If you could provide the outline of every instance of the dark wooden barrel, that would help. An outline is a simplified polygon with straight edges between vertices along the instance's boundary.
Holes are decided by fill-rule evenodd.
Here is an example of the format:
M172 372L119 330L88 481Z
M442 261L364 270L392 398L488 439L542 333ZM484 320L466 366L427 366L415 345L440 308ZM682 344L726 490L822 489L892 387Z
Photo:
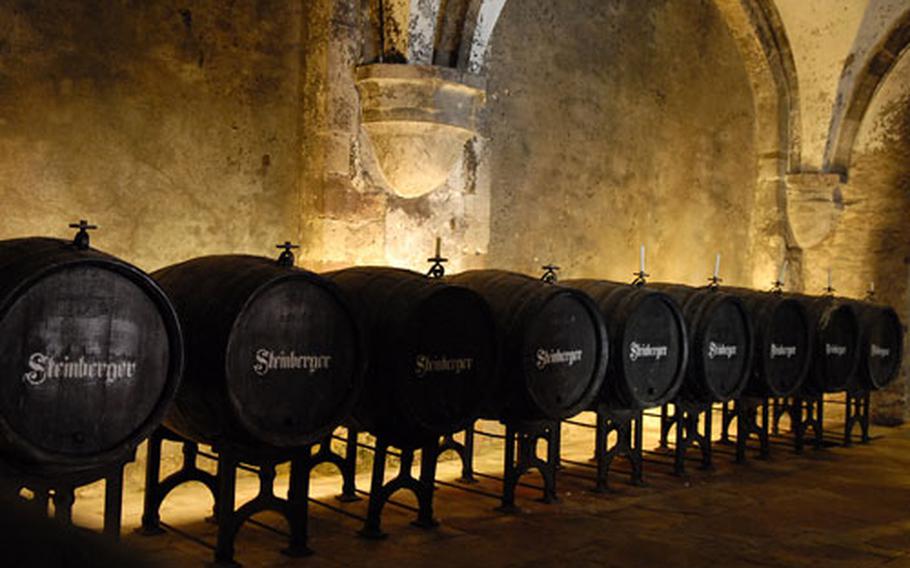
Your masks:
M685 380L678 396L684 399L700 403L723 402L736 398L746 386L751 375L754 346L754 335L751 318L747 309L740 299L716 287L694 287L671 284L649 284L649 287L665 292L678 303L686 320L689 342L689 362Z
M363 394L353 413L356 425L394 445L413 447L463 429L476 419L481 405L495 378L497 351L494 323L489 308L480 296L468 289L406 270L383 267L357 267L327 274L351 299L362 320L370 346L370 361Z
M193 441L248 451L275 452L320 441L348 417L361 387L366 356L358 323L342 293L330 282L316 274L279 263L269 258L245 255L222 255L197 258L161 269L153 275L175 304L186 338L186 376L164 424L177 433Z
M684 317L675 301L665 293L647 287L597 280L564 280L565 285L582 290L593 298L606 322L610 338L612 354L606 384L600 401L611 409L640 409L659 406L669 401L677 394L684 380L688 359L688 339Z
M608 343L605 325L591 299L577 290L544 282L528 276L500 270L474 270L451 276L451 281L480 293L491 306L497 322L497 329L502 347L500 381L484 410L485 417L507 420L565 419L575 415L589 407L603 384L608 357Z
M812 296L796 294L789 294L804 306L809 317L810 329L814 335L810 369L802 390L807 394L815 395L828 392L839 392L854 389L857 382L856 375L860 360L860 327L857 315L849 302L830 296Z
M798 391L806 379L811 365L813 338L809 316L804 306L793 298L777 293L738 288L724 288L726 292L738 296L751 314L755 336L755 346L752 375L743 394L756 397L787 397Z
M859 320L861 337L860 346L860 360L855 388L859 390L877 390L885 387L895 380L899 374L902 361L903 345L903 325L895 310L889 306L854 300L851 304Z
M160 423L179 383L183 364L183 346L179 323L169 300L149 276L128 263L89 247L87 233L80 247L69 241L47 238L24 238L0 242L0 381L0 449L5 460L19 467L54 470L88 470L130 457L136 446Z

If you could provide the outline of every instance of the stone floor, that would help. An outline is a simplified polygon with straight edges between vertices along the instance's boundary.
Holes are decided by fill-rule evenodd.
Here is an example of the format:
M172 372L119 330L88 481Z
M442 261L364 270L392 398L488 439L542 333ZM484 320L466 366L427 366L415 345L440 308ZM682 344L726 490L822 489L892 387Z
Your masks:
M653 454L645 468L646 487L630 486L622 473L612 477L612 493L592 494L589 468L569 465L559 475L560 502L548 505L535 501L540 492L528 487L519 488L520 513L507 515L493 510L499 504L495 498L440 485L436 495L437 530L425 530L410 525L414 513L397 505L386 506L382 526L390 535L385 541L369 541L356 536L360 521L316 505L311 507L311 545L316 554L300 560L282 556L284 521L271 513L255 517L260 524L246 524L237 541L237 559L246 566L431 566L435 568L474 566L601 566L605 567L704 566L910 567L910 428L874 429L872 443L849 448L837 447L795 455L783 437L775 440L770 461L751 459L744 465L734 464L728 447L717 447L714 471L698 470L693 463L687 478L672 477L667 461ZM129 483L124 508L124 542L160 560L164 566L198 566L210 563L216 528L203 520L211 506L211 499L198 485L178 489L164 504L161 515L171 529L162 536L146 537L135 534L141 510L141 488ZM567 427L563 456L583 461L591 453L591 434L577 427ZM75 509L77 523L99 525L100 491L83 491ZM319 476L313 482L313 497L338 505L332 497L340 484L336 476ZM501 455L488 445L479 458L478 470L499 474ZM254 494L253 478L241 475L237 502ZM440 464L439 480L452 481L458 473L454 460ZM470 488L494 493L500 488L495 480L485 479ZM344 505L352 513L365 514L365 501ZM654 419L647 430L647 448L655 445ZM366 476L360 475L359 487L368 489ZM399 495L400 502L411 503L407 494ZM539 479L529 475L527 482L535 485Z

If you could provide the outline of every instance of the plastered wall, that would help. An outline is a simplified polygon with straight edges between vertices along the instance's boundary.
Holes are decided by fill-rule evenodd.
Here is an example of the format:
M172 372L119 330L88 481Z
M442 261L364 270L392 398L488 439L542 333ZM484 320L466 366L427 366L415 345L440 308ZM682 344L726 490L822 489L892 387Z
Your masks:
M757 175L752 94L744 64L713 2L633 2L590 0L570 2L530 0L508 4L500 20L490 66L490 134L492 201L490 263L533 272L544 262L560 264L567 275L601 276L627 281L638 267L639 244L647 245L647 269L658 279L702 283L710 275L716 251L722 254L723 276L733 283L749 284L749 231Z
M39 234L69 237L68 221L86 218L102 227L93 240L95 245L150 269L202 254L236 252L272 253L274 243L297 238L299 226L299 128L300 6L292 2L149 2L145 3L64 0L52 2L0 2L0 200L2 207L0 238Z

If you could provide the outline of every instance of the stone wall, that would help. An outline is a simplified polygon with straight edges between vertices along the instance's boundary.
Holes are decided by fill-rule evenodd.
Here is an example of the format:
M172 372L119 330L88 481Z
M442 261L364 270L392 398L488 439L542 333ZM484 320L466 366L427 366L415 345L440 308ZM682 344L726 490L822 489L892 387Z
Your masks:
M0 2L0 195L3 205L0 238L37 234L70 236L66 223L83 217L102 226L92 243L150 270L194 256L212 253L245 252L273 254L274 243L297 238L300 223L299 150L300 5L293 2L148 2L64 0L52 2Z
M831 267L835 286L839 294L861 299L874 281L877 300L895 306L906 324L908 320L908 264L910 260L910 227L907 222L907 213L910 208L910 130L910 57L905 53L882 84L867 111L853 149L849 180L843 188L845 209L834 235L821 246L807 251L807 281L810 291L818 293L826 284L827 269ZM896 422L906 415L907 385L905 379L877 398L876 408L879 421ZM905 357L904 376L909 368Z
M648 269L655 278L701 284L710 274L716 251L723 255L723 275L730 283L751 284L750 225L757 174L754 106L746 70L728 29L712 2L634 2L591 0L531 0L509 3L502 14L492 47L489 93L492 199L490 264L534 273L543 262L559 263L567 276L590 275L628 281L638 266L639 243L648 249Z
M388 264L425 271L425 259L432 255L435 237L443 238L445 256L450 257L453 271L482 264L489 238L489 203L484 140L474 136L460 148L447 176L428 193L414 198L401 197L391 188L378 164L373 142L362 126L356 68L376 61L370 2L315 0L304 4L308 55L303 78L304 131L303 172L304 199L301 215L304 220L302 257L308 266L327 269L354 264ZM402 155L413 156L413 167L420 171L421 161L433 153L432 145L420 147L421 141L402 147Z

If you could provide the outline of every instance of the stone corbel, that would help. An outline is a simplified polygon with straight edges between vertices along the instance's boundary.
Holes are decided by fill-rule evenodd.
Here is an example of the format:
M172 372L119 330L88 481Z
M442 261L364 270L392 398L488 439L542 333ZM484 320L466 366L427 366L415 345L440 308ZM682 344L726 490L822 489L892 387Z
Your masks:
M812 248L822 243L833 234L843 210L843 201L841 191L842 184L840 175L823 173L795 173L786 175L786 211L789 228L794 244L803 249Z
M455 69L421 65L372 64L357 68L356 80L360 97L362 126L368 135L375 157L389 188L400 197L413 198L426 194L444 184L463 154L466 142L477 135L478 116L485 102L485 86L482 78Z

